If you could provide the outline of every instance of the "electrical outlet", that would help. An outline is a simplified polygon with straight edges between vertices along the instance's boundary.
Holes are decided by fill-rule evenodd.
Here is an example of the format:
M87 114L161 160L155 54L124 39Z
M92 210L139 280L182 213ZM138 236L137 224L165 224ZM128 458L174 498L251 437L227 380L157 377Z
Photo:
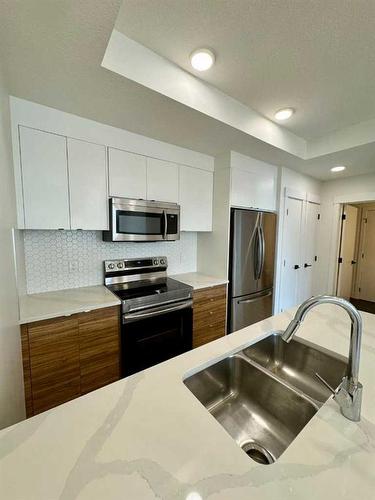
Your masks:
M70 273L77 272L79 269L79 265L77 260L71 260L73 261L69 261L68 268L69 266L69 271Z

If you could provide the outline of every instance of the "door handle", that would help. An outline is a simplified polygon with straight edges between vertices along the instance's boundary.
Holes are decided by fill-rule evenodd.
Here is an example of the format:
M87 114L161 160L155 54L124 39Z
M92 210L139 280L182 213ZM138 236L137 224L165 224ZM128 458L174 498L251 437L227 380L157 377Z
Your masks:
M300 269L300 266L298 265L294 265L294 269L296 270Z
M357 261L352 260L351 263L353 265L357 264Z
M257 295L256 297L249 299L238 300L237 303L238 304L243 304L252 303L257 301L260 299L268 297L272 295L274 291L270 291L262 295Z
M168 222L167 215L165 211L163 211L164 224L163 239L165 240L167 236L167 226Z
M312 267L312 265L310 264L305 263L304 266L304 268Z

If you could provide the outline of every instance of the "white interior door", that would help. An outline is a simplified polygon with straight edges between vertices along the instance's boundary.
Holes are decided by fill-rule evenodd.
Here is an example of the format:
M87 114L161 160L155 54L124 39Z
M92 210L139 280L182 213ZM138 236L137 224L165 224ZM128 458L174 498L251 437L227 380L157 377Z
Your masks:
M375 302L375 208L372 209L364 210L363 236L360 254L361 258L360 268L359 293L361 299L364 300Z
M337 295L350 300L352 290L353 272L353 264L355 260L355 254L356 234L358 215L358 209L351 205L344 205L343 210L343 215L339 256L337 288Z
M313 282L314 272L317 265L316 259L316 243L319 220L320 205L309 201L305 203L304 223L302 243L303 251L302 249L303 259L301 273L300 272L301 277L299 289L299 303L311 297L314 293L313 288Z
M302 237L303 207L304 203L303 199L299 199L286 197L285 202L285 208L282 241L283 250L282 251L282 266L280 296L280 306L281 310L285 310L299 303L299 287L301 268L301 241Z

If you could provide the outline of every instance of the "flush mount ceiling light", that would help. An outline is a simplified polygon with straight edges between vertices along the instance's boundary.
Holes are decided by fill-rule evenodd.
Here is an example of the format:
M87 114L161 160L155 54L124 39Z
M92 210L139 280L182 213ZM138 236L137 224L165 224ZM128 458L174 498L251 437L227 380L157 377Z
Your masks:
M283 121L289 119L294 113L295 112L293 108L284 108L277 111L274 116L276 120Z
M205 71L212 67L215 61L215 55L211 50L203 48L204 49L198 49L193 52L190 57L191 64L193 68L199 71Z
M344 170L347 168L344 166L334 166L336 167L332 167L330 170L333 172L339 172Z

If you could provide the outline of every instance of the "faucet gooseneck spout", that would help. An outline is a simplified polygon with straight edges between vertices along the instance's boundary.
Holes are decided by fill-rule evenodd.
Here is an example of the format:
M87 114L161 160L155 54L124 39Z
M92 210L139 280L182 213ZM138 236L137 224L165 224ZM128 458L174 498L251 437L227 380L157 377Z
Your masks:
M342 298L325 295L321 295L309 299L300 305L294 317L281 336L284 341L289 343L306 317L307 313L317 305L326 303L336 305L344 309L348 314L351 320L351 329L348 365L346 374L337 390L332 389L319 374L316 374L319 380L333 392L334 398L338 403L344 416L350 420L359 421L360 417L362 393L363 386L358 380L362 331L362 319L360 314L356 308L349 302Z

